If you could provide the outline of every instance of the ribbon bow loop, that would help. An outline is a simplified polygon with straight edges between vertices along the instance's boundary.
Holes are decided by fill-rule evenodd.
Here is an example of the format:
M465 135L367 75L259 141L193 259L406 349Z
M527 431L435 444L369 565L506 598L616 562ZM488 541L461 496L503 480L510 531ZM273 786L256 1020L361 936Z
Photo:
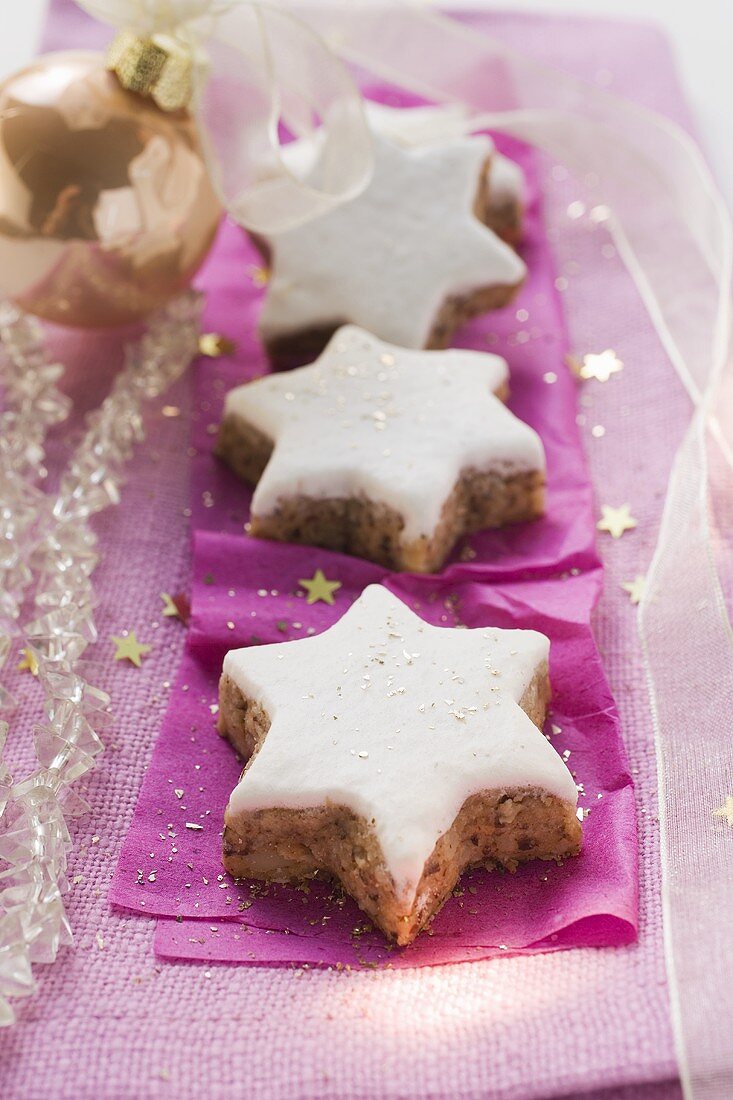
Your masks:
M77 0L90 15L116 28L121 34L113 48L115 72L124 71L125 54L147 45L165 59L167 49L175 52L167 73L180 74L181 83L173 91L162 76L152 97L165 109L176 109L189 100L197 119L209 171L225 208L238 223L257 233L274 234L299 225L356 196L368 184L373 166L372 143L359 92L345 65L318 34L285 9L257 0ZM287 138L306 137L318 133L311 162L299 168L286 154ZM158 80L156 65L142 66L145 79ZM137 80L141 69L136 56L130 66ZM142 86L133 82L127 86L140 92Z

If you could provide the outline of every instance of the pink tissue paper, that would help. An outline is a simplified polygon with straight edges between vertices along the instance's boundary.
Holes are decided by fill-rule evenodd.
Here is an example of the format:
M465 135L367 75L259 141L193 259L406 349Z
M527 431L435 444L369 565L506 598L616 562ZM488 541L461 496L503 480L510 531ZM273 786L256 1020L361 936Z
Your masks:
M552 255L543 229L535 154L517 142L500 137L497 144L523 166L528 182L526 229L522 249L530 274L515 304L466 325L455 343L504 355L511 366L511 409L541 433L548 459L547 514L542 520L464 539L442 573L433 577L392 574L368 562L313 548L272 544L250 539L243 533L251 493L211 454L225 391L268 369L256 335L259 258L237 227L225 225L201 283L209 294L206 323L212 330L236 337L237 349L230 357L199 361L196 376L192 436L192 526L195 532L190 638L109 896L116 907L158 917L154 948L161 957L240 963L411 967L483 958L501 954L629 943L636 937L637 855L634 801L616 712L590 628L591 613L600 590L602 572L596 555L591 489L576 425L576 383L565 363L567 341ZM581 856L561 866L536 863L511 875L482 871L467 873L428 932L407 949L391 949L350 899L319 880L302 887L234 883L222 870L221 841L224 809L242 764L214 730L218 678L226 649L306 636L334 623L368 583L383 582L426 619L437 624L535 628L550 636L553 709L546 731L580 783L585 845ZM306 605L298 581L319 568L342 584L335 605ZM394 104L408 101L382 89L377 98ZM244 303L240 283L247 272L251 282Z

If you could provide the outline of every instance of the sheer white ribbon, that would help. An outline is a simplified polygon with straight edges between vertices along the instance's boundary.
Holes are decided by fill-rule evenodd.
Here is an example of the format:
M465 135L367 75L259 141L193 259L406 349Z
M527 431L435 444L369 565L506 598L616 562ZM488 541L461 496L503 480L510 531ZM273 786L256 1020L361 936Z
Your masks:
M733 452L733 362L731 358L731 229L729 217L697 147L681 129L662 117L536 63L468 27L414 5L388 6L345 0L340 6L304 7L299 12L339 56L439 103L461 103L469 110L469 126L489 125L528 140L582 175L597 180L597 200L611 209L608 225L695 410L672 471L662 524L639 619L656 731L659 774L665 933L673 1015L681 1075L686 1095L701 1100L728 1100L733 1093L733 1061L729 1043L719 1042L719 1020L733 1020L733 957L729 934L733 878L729 832L713 812L733 791L729 722L733 713L733 636L723 594L731 572L729 556L716 561L720 518L733 493L730 456ZM247 126L231 171L230 208L247 224L278 223L292 201L300 219L359 186L365 177L362 137L356 143L358 168L345 186L343 163L324 157L321 199L307 202L281 162L261 188L238 189L237 177L249 182L249 157L264 148L247 121L245 103L232 125ZM303 78L320 105L339 104L340 136L359 115L337 81L319 89L321 75L301 58L296 84ZM241 4L254 20L263 20L269 34L251 41L266 53L252 61L255 78L281 71L297 47L292 37L275 63L264 60L280 17L260 5ZM136 6L148 19L153 9L177 9L190 19L218 13L224 21L233 5L191 0L167 3L139 0ZM119 13L129 12L132 0L84 0L87 9L119 25ZM236 39L234 66L253 56ZM234 129L219 148L223 164ZM267 115L255 93L256 121Z
M438 102L463 102L475 115L475 122L501 128L540 147L582 175L596 178L598 199L612 211L609 227L673 364L696 409L673 466L659 538L639 619L654 718L658 761L665 940L675 1035L684 1094L697 1100L727 1100L733 1093L733 1060L729 1043L720 1042L719 1020L733 1020L733 955L730 938L733 873L725 822L713 813L733 791L730 725L733 708L733 635L723 594L720 564L730 573L730 554L717 564L711 506L730 509L733 480L730 461L733 445L731 330L731 229L729 216L697 147L682 130L662 117L533 62L469 28L428 11L402 8L379 12L374 7L345 11L325 7L312 13L313 24L347 59ZM708 478L708 444L714 439L715 479ZM502 102L493 98L508 87L510 98Z
M358 194L369 180L372 167L371 137L364 117L361 97L346 67L315 31L289 12L270 3L251 0L77 0L82 7L99 20L144 38L159 36L171 39L192 58L194 87L193 110L197 116L212 178L226 209L237 222L256 232L273 233L295 226ZM282 155L280 127L300 138L319 130L321 134L316 161L300 177Z

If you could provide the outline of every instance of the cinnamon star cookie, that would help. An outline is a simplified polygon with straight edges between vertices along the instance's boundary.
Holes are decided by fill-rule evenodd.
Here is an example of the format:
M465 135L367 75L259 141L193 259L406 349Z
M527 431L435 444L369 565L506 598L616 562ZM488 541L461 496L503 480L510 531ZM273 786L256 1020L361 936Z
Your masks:
M296 881L324 870L338 879L372 921L398 944L409 944L448 898L464 868L485 864L513 869L531 859L558 860L577 853L581 843L576 786L565 764L541 732L549 696L547 637L531 630L461 629L429 626L383 586L370 586L335 626L313 638L232 651L226 655L220 687L219 730L248 761L225 814L224 865L232 876Z
M267 255L271 271L260 320L260 333L272 357L283 364L318 353L338 325L353 321L381 338L409 348L441 348L447 346L456 327L473 315L508 304L525 278L526 268L519 256L480 219L491 220L487 190L494 147L490 138L483 135L458 136L425 144L407 145L370 115L374 137L375 164L372 180L360 195L307 224L255 242ZM308 163L313 147L306 141L289 147L288 157L294 167Z
M545 467L542 445L536 433L507 410L499 398L506 395L508 374L506 361L494 355L472 351L415 352L387 344L353 325L339 329L317 362L285 374L269 375L237 388L227 395L217 452L242 478L256 485L251 508L251 534L257 537L317 545L361 556L394 569L433 573L440 568L458 538L468 532L536 518L543 510Z

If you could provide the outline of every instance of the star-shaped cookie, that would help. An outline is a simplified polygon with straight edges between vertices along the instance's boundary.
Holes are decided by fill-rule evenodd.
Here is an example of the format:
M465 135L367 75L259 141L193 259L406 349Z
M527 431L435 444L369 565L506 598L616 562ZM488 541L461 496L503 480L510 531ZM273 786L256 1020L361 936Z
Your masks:
M370 586L337 624L318 637L234 651L226 655L220 689L220 730L249 761L231 797L225 816L224 863L231 875L292 881L324 869L334 875L375 923L398 944L408 944L445 901L465 867L488 863L512 868L532 858L556 860L578 852L582 836L576 813L577 790L569 771L541 731L549 695L547 638L533 630L459 629L429 626L381 585Z
M508 303L526 276L525 263L478 217L494 147L490 137L462 136L409 147L373 124L375 163L372 180L359 196L303 226L257 242L267 254L271 270L260 321L260 332L273 357L284 360L294 353L302 359L320 350L333 331L344 322L356 323L384 339L409 348L446 347L455 328L470 316ZM307 144L289 148L294 164L312 155Z
M503 358L473 351L411 351L382 342L354 325L339 329L317 362L285 374L268 375L228 393L217 451L240 476L257 485L252 502L251 533L258 537L314 544L359 555L394 569L430 572L440 568L458 538L466 532L536 518L543 509L544 457L538 434L511 414L496 395L506 393L508 370Z

